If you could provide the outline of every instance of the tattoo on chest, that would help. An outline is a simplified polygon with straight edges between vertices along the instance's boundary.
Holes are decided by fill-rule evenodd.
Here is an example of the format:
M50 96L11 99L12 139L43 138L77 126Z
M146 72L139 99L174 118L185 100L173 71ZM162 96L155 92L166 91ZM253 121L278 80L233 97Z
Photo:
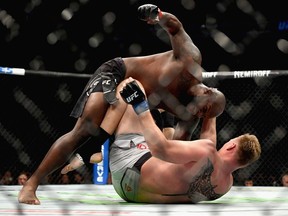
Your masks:
M222 196L222 194L218 194L214 192L214 188L218 186L216 185L212 185L211 180L211 175L214 169L212 164L210 160L208 158L208 160L198 173L198 174L193 177L189 186L189 188L187 192L182 194L161 194L164 196L181 196L185 195L189 197L190 200L194 203L196 203L200 201L209 200L213 200L217 199Z

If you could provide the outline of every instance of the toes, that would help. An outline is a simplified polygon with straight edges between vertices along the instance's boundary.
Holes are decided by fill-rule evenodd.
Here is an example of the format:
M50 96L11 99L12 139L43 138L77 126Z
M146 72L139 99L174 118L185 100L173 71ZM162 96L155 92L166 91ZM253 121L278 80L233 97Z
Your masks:
M67 165L61 170L61 174L66 174L73 169L72 168L69 163L68 165Z

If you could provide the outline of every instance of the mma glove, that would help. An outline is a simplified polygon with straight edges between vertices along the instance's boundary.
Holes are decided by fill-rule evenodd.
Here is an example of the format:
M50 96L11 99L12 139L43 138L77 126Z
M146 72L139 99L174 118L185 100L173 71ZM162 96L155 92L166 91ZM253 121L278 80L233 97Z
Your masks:
M149 110L149 106L144 93L143 93L141 89L135 80L131 82L126 84L126 85L120 93L121 96L126 103L132 105L132 106L134 110L137 114L138 115L148 110Z
M151 4L144 4L138 8L138 15L139 19L143 20L144 21L150 21L148 20L158 21L162 14L161 10L158 7L158 6Z

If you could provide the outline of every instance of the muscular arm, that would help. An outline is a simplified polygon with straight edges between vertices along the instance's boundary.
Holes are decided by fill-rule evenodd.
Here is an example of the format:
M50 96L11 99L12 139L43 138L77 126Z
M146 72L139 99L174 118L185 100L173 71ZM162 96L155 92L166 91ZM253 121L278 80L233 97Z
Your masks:
M166 138L161 131L158 127L157 127L149 110L138 115L138 118L143 131L144 136L146 141L153 156L168 162L183 164L188 162L195 161L195 162L199 160L203 157L207 157L215 150L210 139L204 139L192 141L168 140Z
M216 117L211 118L205 117L203 119L202 126L200 134L200 139L210 139L213 143L215 147L216 145L217 138L216 131Z
M168 34L170 38L170 40L175 58L186 58L191 56L195 62L196 62L200 65L201 65L202 58L201 60L201 54L199 50L194 44L192 40L189 35L188 35L184 29L182 24L178 18L174 15L170 13L166 12L161 12L162 14L158 23Z
M127 79L127 85L120 91L121 95L125 102L131 104L138 117L139 122L142 129L142 132L153 156L168 162L185 164L183 163L194 162L199 160L203 157L208 157L216 151L215 147L210 139L203 139L192 141L171 140L167 140L167 139L162 132L155 123L148 106L148 103L143 91L144 91L143 87L138 81L137 85L136 81L128 82L132 79Z
M178 18L174 15L170 13L162 11L155 5L150 4L146 4L139 7L138 11L140 19L145 21L149 24L158 24L168 33L173 51L173 53L175 60L178 60L179 64L183 67L198 80L202 82L202 70L201 66L202 60L201 54L199 50L195 45L190 37L184 29L182 24Z

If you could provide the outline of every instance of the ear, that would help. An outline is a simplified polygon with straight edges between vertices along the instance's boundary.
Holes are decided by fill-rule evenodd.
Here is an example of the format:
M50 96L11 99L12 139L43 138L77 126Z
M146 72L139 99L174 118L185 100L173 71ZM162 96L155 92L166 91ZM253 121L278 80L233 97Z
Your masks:
M208 95L212 95L213 93L212 89L208 88L206 90L205 88L204 94Z
M236 148L236 144L233 142L232 142L228 145L227 150L230 151Z

